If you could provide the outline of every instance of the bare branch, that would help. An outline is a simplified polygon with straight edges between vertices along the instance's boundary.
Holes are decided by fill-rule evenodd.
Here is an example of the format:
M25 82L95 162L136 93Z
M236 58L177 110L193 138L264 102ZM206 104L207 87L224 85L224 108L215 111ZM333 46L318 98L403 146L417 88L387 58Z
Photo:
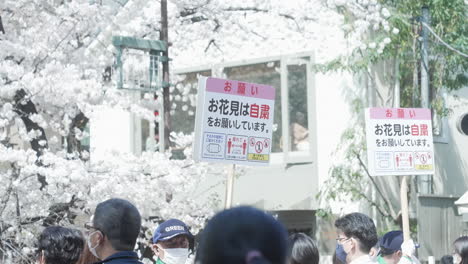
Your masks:
M212 45L216 47L219 51L222 51L216 43L214 39L211 39L208 44L206 48L205 47L205 51L206 53L211 45Z
M8 188L7 189L5 195L1 201L1 205L2 207L0 209L0 216L2 215L5 209L6 208L11 196L11 193L13 189L13 177L10 177L9 180Z
M359 154L360 153L355 152L354 153L358 159L359 162L361 166L365 170L366 174L369 178L373 184L376 189L378 193L382 198L386 205L389 209L391 214L391 216L395 221L397 218L397 216L393 209L393 208L390 202L380 189L375 181L370 174L368 170L366 165L363 162Z
M2 21L1 15L0 17L0 32L4 34L6 34L4 28Z
M41 64L50 56L48 55L54 52L59 48L63 41L64 41L71 35L75 28L76 28L77 22L74 22L72 27L66 35L66 36L59 41L52 50L47 52L47 55L46 55L36 63L34 69L33 73L36 73L40 64ZM62 22L66 22L66 20L62 20Z

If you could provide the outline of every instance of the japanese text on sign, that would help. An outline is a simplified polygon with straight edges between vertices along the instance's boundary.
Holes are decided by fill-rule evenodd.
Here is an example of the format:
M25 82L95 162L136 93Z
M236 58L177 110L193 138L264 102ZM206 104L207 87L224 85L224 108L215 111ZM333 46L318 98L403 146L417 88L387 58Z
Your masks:
M239 164L268 165L270 158L273 117L275 90L270 86L237 81L203 77L199 79L199 92L197 108L196 126L195 158L199 160L234 163ZM213 142L213 138L217 138L217 142Z
M370 174L374 176L385 175L403 175L426 174L433 174L434 168L434 154L432 142L432 131L431 114L429 109L403 108L369 108L366 112L366 135L368 151L368 162Z

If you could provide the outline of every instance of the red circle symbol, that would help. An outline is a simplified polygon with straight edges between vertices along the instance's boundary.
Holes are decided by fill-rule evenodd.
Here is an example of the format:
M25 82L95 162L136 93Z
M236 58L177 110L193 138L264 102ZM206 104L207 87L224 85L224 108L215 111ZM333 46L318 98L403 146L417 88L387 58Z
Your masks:
M257 153L261 153L263 150L263 143L260 141L258 141L255 145L255 150Z
M427 160L427 158L425 154L422 154L421 157L421 162L422 164L426 164Z

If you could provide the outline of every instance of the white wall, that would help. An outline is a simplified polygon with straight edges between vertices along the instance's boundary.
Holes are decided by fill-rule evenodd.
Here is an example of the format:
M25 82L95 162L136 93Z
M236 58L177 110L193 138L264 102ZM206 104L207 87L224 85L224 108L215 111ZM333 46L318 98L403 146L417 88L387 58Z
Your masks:
M90 120L90 149L91 159L99 159L103 158L105 153L113 151L122 152L133 152L133 138L132 127L133 123L131 114L125 111L118 109L114 109L107 107L103 107L93 112L91 119Z
M446 103L448 108L452 111L448 118L448 144L438 143L434 145L435 151L436 173L433 178L434 184L434 193L440 195L449 195L460 196L468 190L468 136L461 133L457 128L457 122L462 115L468 113L468 87L465 88L448 95Z

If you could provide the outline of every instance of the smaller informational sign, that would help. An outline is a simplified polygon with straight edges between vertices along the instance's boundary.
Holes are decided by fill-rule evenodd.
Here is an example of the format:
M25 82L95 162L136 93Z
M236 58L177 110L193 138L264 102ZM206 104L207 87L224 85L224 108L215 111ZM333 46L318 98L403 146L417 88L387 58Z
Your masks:
M369 173L373 176L392 175L411 175L434 174L434 156L432 130L431 114L430 109L418 108L368 108L366 111L366 131L368 162Z
M199 89L197 103L195 131L194 156L195 160L250 165L269 165L270 158L274 112L275 89L270 86L245 82L207 77L200 77L198 87Z

